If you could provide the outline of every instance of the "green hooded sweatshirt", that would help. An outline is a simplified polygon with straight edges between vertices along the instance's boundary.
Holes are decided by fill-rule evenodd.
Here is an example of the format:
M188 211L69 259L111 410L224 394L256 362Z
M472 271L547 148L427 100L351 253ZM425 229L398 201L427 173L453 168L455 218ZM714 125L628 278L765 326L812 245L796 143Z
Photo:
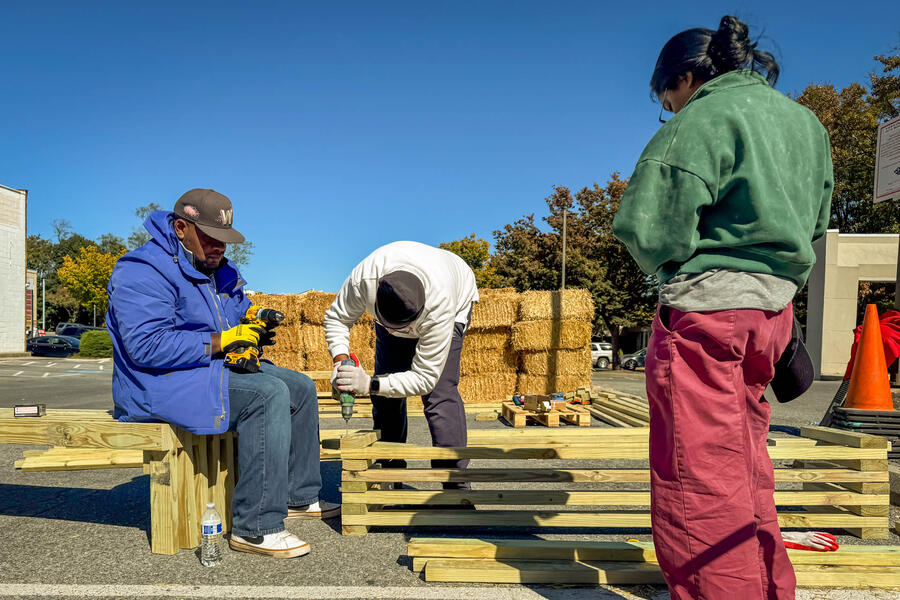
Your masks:
M816 259L811 242L823 235L829 221L833 176L830 146L827 132L812 112L771 88L760 74L744 69L720 75L699 87L685 106L656 133L640 157L613 223L613 233L624 243L644 273L656 274L661 284L678 274L695 274L717 269L776 275L790 279L802 289Z

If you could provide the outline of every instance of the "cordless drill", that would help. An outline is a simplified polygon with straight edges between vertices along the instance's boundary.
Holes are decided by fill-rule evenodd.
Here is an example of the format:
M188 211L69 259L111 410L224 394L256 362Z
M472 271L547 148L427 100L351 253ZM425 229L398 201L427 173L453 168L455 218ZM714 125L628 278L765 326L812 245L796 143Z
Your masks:
M238 372L253 373L258 372L260 367L260 349L255 346L249 346L226 354L224 361L224 365ZM254 325L262 327L269 331L275 328L284 320L285 316L282 312L272 309L250 306L242 319L241 324Z
M353 414L355 398L351 392L340 392L338 397L341 407L341 413L347 425L349 421ZM349 365L359 367L360 363L356 355L350 352L349 357L351 358L343 359L340 364L343 365Z

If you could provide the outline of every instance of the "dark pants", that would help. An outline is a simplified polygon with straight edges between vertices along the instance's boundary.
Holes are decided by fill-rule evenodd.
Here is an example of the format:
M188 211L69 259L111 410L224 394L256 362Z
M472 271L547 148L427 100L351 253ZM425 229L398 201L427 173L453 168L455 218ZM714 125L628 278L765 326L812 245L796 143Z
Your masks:
M435 387L431 392L422 396L425 415L434 447L464 447L468 444L464 405L458 390L460 372L460 358L467 325L456 322L446 364ZM376 324L375 375L403 372L410 370L418 340L393 336L380 325ZM381 441L406 443L408 430L406 398L390 398L372 395L374 428L381 431ZM432 468L466 468L469 460L432 460ZM406 468L405 460L386 460L380 462L384 468ZM458 489L468 489L468 484L453 484L445 483L443 488Z
M234 534L252 537L283 531L288 506L310 505L318 500L321 484L317 394L314 382L304 374L263 362L259 372L250 374L231 372L229 378L230 419L229 430L238 432L238 460L240 475L235 486L232 503Z

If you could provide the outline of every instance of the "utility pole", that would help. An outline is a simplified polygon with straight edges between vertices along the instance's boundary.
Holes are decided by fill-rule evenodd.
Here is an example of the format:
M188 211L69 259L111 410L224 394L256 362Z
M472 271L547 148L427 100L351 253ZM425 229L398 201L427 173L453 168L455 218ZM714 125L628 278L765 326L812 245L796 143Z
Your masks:
M93 308L93 326L96 327L96 306L94 303Z
M563 211L562 240L562 272L561 289L565 291L566 273L566 235L567 213L567 206L564 206Z
M42 325L41 329L46 332L46 322L45 318L46 312L46 302L45 281L45 277L42 276L41 283L42 281Z

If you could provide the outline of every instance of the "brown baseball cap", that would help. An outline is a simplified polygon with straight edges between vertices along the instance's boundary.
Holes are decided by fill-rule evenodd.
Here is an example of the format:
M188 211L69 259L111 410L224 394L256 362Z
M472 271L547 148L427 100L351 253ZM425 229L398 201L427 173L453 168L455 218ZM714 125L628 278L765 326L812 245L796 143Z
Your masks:
M227 243L241 243L245 242L245 237L232 227L233 215L232 203L229 198L211 189L194 188L182 195L176 203L173 211L177 216L193 223L203 232L216 240Z

